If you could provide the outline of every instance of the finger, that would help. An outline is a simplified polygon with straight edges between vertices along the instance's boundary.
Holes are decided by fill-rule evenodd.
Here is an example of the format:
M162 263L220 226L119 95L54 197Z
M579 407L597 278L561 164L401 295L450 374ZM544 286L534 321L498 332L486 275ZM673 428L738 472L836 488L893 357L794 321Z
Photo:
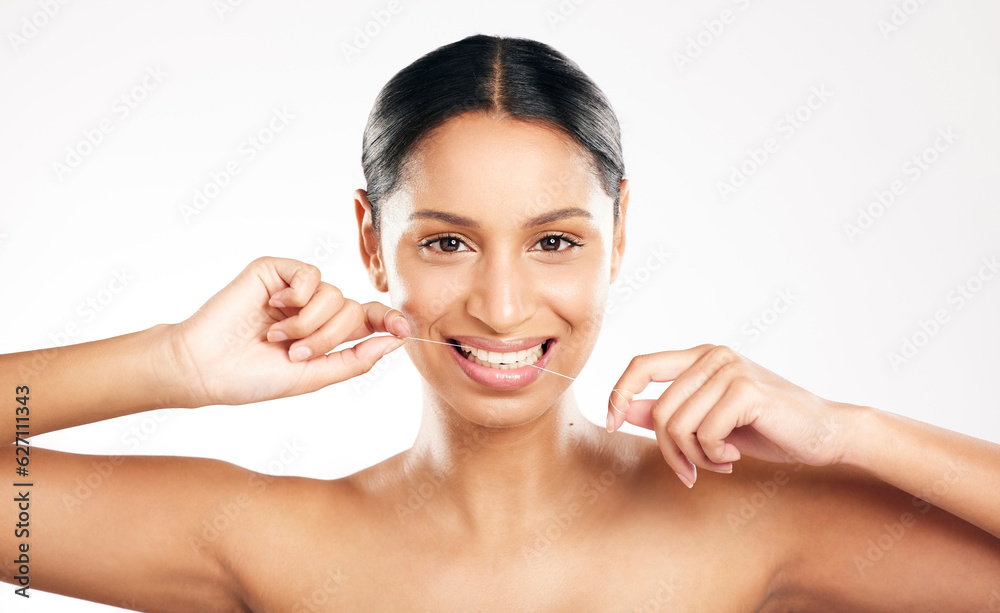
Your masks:
M657 432L656 437L657 443L662 455L667 463L684 485L691 489L697 478L697 471L696 467L687 457L670 437L661 432Z
M279 341L289 339L302 339L313 333L336 314L346 309L352 309L360 319L362 313L361 308L356 302L345 299L339 289L329 284L321 283L309 300L295 314L275 323L270 327L267 338L272 341ZM354 306L347 306L352 302Z
M408 335L410 330L404 316L400 312L373 301L362 305L347 298L340 310L317 330L293 344L289 349L289 357L294 362L327 353L341 344L369 336L375 332L388 332L385 322L389 322L398 335Z
M688 487L692 487L697 478L697 470L695 466L684 454L670 437L657 433L657 444L665 460L681 481ZM638 399L631 402L628 408L626 419L629 423L651 430L655 430L651 410L655 401L651 399ZM616 394L616 405L621 403L622 397Z
M343 343L353 339L348 338L351 332L357 329L360 321L364 320L364 311L361 305L349 299L344 301L342 308L318 328L307 336L293 343L289 348L288 354L291 361L297 362L328 353Z
M669 416L674 415L678 408L695 394L722 369L735 362L740 356L726 345L714 346L703 354L687 369L676 377L658 401L658 410ZM718 390L720 397L725 385L722 390Z
M303 307L308 303L319 286L321 279L321 273L317 267L297 260L281 258L267 258L267 262L278 276L288 287L273 287L274 279L263 279L271 294L269 304L277 308L294 307Z
M654 425L651 413L651 407L654 405L655 399L634 399L629 404L627 413L625 419L628 423L650 430L654 430Z
M629 405L635 395L642 392L651 381L662 382L672 381L691 366L695 361L711 349L715 345L702 345L691 349L667 351L637 356L633 358L615 385L608 401L608 430L613 431L618 429L625 420Z
M363 319L354 330L347 334L342 342L360 339L377 332L386 332L402 338L410 336L411 332L409 325L404 315L399 311L377 302L371 302L361 305L365 314Z
M408 337L411 333L411 329L404 315L399 311L376 301L372 301L361 305L365 308L367 326L370 332L382 332L392 334L401 337Z
M704 435L701 430L705 418L717 410L716 405L725 392L732 380L732 369L723 367L693 393L678 408L672 408L673 404L669 401L670 389L666 391L651 409L655 423L663 424L664 435L672 439L686 456L697 466L717 472L732 473L732 464L728 461L716 461L709 457L702 444ZM724 451L711 446L715 459Z
M732 462L741 458L740 450L727 440L737 428L752 425L760 415L753 389L737 380L732 381L716 404L715 408L703 421L699 430L699 440L708 457L720 462Z
M378 336L363 341L343 350L314 358L306 363L307 371L307 377L310 382L310 392L331 384L347 380L367 372L384 356L405 344L405 340L388 336Z

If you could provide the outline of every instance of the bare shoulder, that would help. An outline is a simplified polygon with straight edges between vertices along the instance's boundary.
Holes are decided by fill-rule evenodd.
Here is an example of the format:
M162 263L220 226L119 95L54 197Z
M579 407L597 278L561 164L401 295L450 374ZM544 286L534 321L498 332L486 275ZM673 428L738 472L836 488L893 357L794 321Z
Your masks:
M902 607L927 606L935 610L975 603L997 586L995 577L1000 576L1000 540L936 506L958 476L944 468L939 479L915 496L878 479L857 468L842 466L813 467L801 464L774 464L746 459L737 462L732 476L729 493L719 495L718 502L725 511L726 524L732 532L758 543L759 551L769 551L775 558L766 602L780 610L805 606L813 610L868 610L893 602ZM961 596L946 586L962 583L967 589Z
M641 452L642 461L626 489L629 497L627 517L635 533L643 536L645 562L658 565L689 593L708 593L708 581L718 581L745 603L759 603L759 610L785 610L805 607L811 610L868 610L879 602L896 602L900 594L919 596L948 608L947 596L926 586L940 586L942 569L977 586L988 598L990 577L1000 576L1000 540L933 505L933 501L948 494L949 478L946 472L921 498L900 490L858 469L843 466L815 467L799 464L769 463L746 457L735 463L732 475L700 470L694 488L685 488L663 459L653 439L632 442ZM659 551L683 552L688 568L697 568L698 576L671 565L671 559L657 556ZM716 560L739 561L740 572L737 578L720 567ZM919 588L912 585L914 576L926 578Z
M192 540L192 547L214 547L241 588L241 598L250 610L323 610L323 605L343 590L348 578L355 575L361 554L356 547L358 533L365 530L366 509L363 497L349 478L329 480L300 477L276 476L245 470L239 474L239 481L212 509L211 514L202 518L198 533Z

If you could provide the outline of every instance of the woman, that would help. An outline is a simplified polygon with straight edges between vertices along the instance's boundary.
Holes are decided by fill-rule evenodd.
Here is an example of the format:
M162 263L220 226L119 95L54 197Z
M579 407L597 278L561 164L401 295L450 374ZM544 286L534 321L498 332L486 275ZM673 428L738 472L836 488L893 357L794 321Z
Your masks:
M0 388L18 396L32 435L155 408L242 404L305 393L360 375L403 344L424 380L422 424L413 448L342 480L266 477L223 462L192 458L131 456L123 460L32 449L30 562L6 559L3 578L11 583L28 574L32 588L148 611L504 610L687 610L691 611L990 610L1000 589L1000 447L877 410L818 398L723 346L709 346L637 356L609 393L606 429L585 421L568 389L596 343L607 294L624 255L629 194L615 116L603 94L572 62L545 45L530 40L473 36L431 52L397 74L380 93L365 131L362 160L368 185L354 194L360 252L372 283L398 307L353 302L304 262L259 258L185 322L62 349L43 359L39 351L0 356ZM69 508L60 500L93 471L109 474L88 499ZM650 381L674 381L657 400L636 399ZM653 430L656 440L614 432L626 421ZM24 423L7 416L1 428L13 443ZM0 546L14 552L24 540L5 529ZM19 510L8 503L2 511L7 526L17 523ZM6 446L4 466L18 462L18 445ZM7 501L23 494L7 486Z

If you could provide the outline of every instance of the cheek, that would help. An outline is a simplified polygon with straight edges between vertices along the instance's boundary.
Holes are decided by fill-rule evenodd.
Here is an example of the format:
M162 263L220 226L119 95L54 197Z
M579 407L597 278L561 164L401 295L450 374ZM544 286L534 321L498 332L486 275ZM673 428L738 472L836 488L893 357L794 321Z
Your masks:
M417 260L397 259L390 276L390 297L394 306L405 314L414 330L426 330L429 325L455 309L456 304L468 289L463 275L457 274L450 268L429 266Z
M569 359L580 367L586 360L592 350L603 322L610 278L608 269L591 267L586 270L579 270L574 274L563 275L553 280L546 298L546 303L560 319L568 323L570 327L569 333L561 339L562 359Z
M564 271L555 271L540 285L544 301L547 305L576 327L586 320L592 319L595 312L602 313L607 293L608 271L591 266L578 266Z

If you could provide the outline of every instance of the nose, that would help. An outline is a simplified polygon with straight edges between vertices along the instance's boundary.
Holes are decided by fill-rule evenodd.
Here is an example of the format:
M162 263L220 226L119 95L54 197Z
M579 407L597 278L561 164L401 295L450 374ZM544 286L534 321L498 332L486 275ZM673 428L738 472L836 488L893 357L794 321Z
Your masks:
M500 257L484 258L475 273L476 277L471 286L466 308L470 315L481 321L498 334L511 333L535 314L537 293L533 278L527 262L515 255Z

